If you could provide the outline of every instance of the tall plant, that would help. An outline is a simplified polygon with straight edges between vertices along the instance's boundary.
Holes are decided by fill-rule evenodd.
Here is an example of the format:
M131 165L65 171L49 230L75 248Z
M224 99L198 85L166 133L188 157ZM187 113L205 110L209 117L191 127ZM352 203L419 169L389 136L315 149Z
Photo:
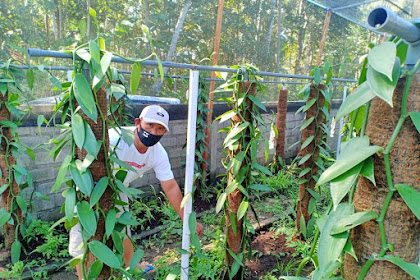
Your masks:
M25 234L27 228L23 222L23 216L27 213L28 207L21 194L21 190L32 185L32 174L26 170L24 166L17 164L16 157L20 154L27 153L31 159L35 159L34 153L32 149L20 142L19 136L17 131L22 119L28 111L18 109L24 102L19 94L20 90L20 86L15 77L24 73L9 67L13 61L11 58L8 62L0 61L0 191L1 197L0 220L0 225L3 229L5 241L5 247L11 254L12 263L17 262L20 257L22 246L19 240L19 234ZM33 82L32 69L28 69L28 80L30 88L32 88ZM26 176L26 183L24 179Z
M259 143L264 141L266 160L268 159L268 139L261 139L261 130L265 125L259 110L267 110L256 96L257 93L261 93L263 89L259 82L261 79L258 75L257 69L251 65L231 67L238 70L227 82L219 87L226 91L232 92L233 96L224 99L233 109L218 117L221 123L230 119L232 125L221 130L227 134L223 144L228 150L228 157L224 163L227 173L228 180L226 189L220 195L216 207L216 211L225 210L224 218L226 229L226 253L229 266L229 279L244 279L244 261L251 256L251 238L250 234L255 232L246 214L250 208L255 213L252 202L254 192L261 190L269 190L268 187L252 183L252 173L257 172L262 172L268 175L272 175L268 169L258 163L257 158L257 152Z
M110 67L111 59L119 55L106 51L103 39L99 37L76 48L73 52L73 79L66 91L62 100L55 108L55 112L61 112L63 133L56 139L52 141L55 145L50 153L55 159L65 145L70 145L70 154L64 158L52 190L57 191L64 182L66 184L64 209L65 215L63 219L68 229L78 222L81 226L84 243L84 253L81 260L74 260L73 265L81 261L83 277L87 278L108 279L113 269L128 277L133 279L124 268L121 261L123 253L123 240L126 236L124 226L137 224L129 212L118 213L117 205L125 205L119 197L119 193L124 193L131 199L137 197L141 191L131 188L126 188L123 183L127 170L131 170L135 172L133 168L120 160L113 153L109 153L108 125L114 127L120 125L113 121L116 117L108 118L108 112L115 112L107 106L107 98L119 100L124 96L125 89L121 82L120 76L116 70ZM140 60L125 59L133 63L130 84L131 92L135 92L138 86L141 72ZM143 252L137 250L129 266L132 272L140 260ZM121 128L121 136L127 144L133 142L133 133ZM114 174L113 165L118 165L126 170L121 170ZM91 9L90 13L96 23L95 12ZM65 177L68 172L72 177ZM143 29L149 37L148 30ZM76 208L77 216L73 215Z
M420 269L417 265L418 259L418 247L420 220L420 209L417 204L420 197L417 189L420 182L419 170L410 167L419 165L419 152L420 114L418 88L420 60L409 70L404 64L406 45L397 38L372 48L364 63L359 85L353 94L348 97L339 109L337 119L358 110L363 111L364 117L359 135L355 135L353 127L355 114L351 115L350 139L342 145L341 153L336 162L322 174L317 183L321 185L331 181L330 187L333 204L317 223L321 233L318 249L318 265L312 278L316 279L332 277L337 269L341 266L344 252L345 256L343 277L347 279L412 279L419 279ZM408 153L407 148L413 149Z
M319 168L323 168L323 162L320 153L328 153L325 148L327 146L326 142L326 138L328 134L328 128L326 125L329 120L329 110L331 99L328 86L333 75L329 61L323 66L323 71L325 78L325 83L321 84L321 78L322 76L320 67L316 67L312 72L315 80L304 89L304 97L307 103L297 111L305 113L305 119L300 129L302 131L300 149L298 156L299 160L298 164L300 172L299 175L299 191L296 220L297 230L305 240L313 232L315 219L310 217L316 209L316 204L319 199L319 195L315 190L316 181L319 177L318 172Z

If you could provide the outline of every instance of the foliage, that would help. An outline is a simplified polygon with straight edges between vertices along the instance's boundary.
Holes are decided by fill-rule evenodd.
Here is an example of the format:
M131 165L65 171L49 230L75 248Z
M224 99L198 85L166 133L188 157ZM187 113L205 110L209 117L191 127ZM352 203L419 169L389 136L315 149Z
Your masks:
M33 220L28 227L25 233L22 237L23 246L26 257L16 263L7 265L8 270L0 272L0 278L4 278L8 279L12 278L16 278L20 279L26 271L30 272L33 279L48 279L47 275L48 269L47 265L50 266L52 262L55 267L65 263L68 259L68 237L64 228L52 228L53 222L46 222L39 220Z
M252 203L253 194L263 190L270 190L266 185L253 184L252 175L261 172L267 175L272 175L268 169L257 162L257 150L260 143L264 143L265 151L265 159L268 160L268 140L260 139L261 135L261 129L266 127L259 111L267 109L255 95L251 88L252 83L255 83L256 88L256 92L262 92L263 88L259 82L261 79L257 73L258 69L249 65L235 66L231 68L237 69L237 73L233 75L224 84L219 87L219 91L225 91L232 92L233 97L224 99L232 109L217 118L222 122L227 120L231 120L231 126L220 130L227 133L223 144L229 151L228 157L224 163L228 176L228 184L225 190L220 194L216 207L216 212L220 211L223 207L225 214L226 228L236 236L231 236L228 232L227 239L239 238L235 243L240 244L240 252L236 252L237 248L232 248L226 247L227 250L226 255L234 259L230 264L229 278L233 278L238 273L239 277L243 277L243 271L239 272L245 259L246 255L251 256L245 251L251 252L251 249L246 247L250 242L250 235L254 230L246 215L249 208L255 213ZM231 205L228 202L227 197L235 192L235 196L235 199L242 199L238 209L231 209ZM236 193L241 193L240 197Z
M400 67L400 61L406 56L396 51L404 44L388 41L372 48L367 58L368 63L364 63L359 86L351 98L345 100L338 111L337 119L350 113L350 122L347 141L343 143L339 157L333 165L323 172L316 184L321 185L331 181L331 194L334 205L316 221L321 233L318 249L318 265L311 279L327 278L333 277L334 273L340 266L343 253L354 254L349 235L349 231L356 226L373 219L378 223L381 239L381 250L365 262L358 279L364 279L372 264L378 260L384 260L392 262L411 275L415 277L419 275L418 267L414 264L407 263L397 257L385 254L392 249L392 244L388 244L384 228L384 218L394 193L398 190L404 200L417 217L420 213L414 205L411 195L417 195L417 191L407 185L394 185L390 168L389 155L398 134L405 119L410 117L414 124L419 121L411 116L416 112L407 112L407 100L412 78L420 66L420 61L409 71L404 67ZM367 121L370 100L375 97L379 97L392 106L391 102L394 87L401 74L407 74L401 108L401 117L386 148L370 145L368 137L364 135ZM374 177L374 169L371 156L377 153L382 153L388 185L388 192L379 216L371 211L354 213L353 200L353 195L359 176L364 176L375 184ZM363 118L359 126L355 129L355 117L363 106ZM348 197L348 202L343 202L344 197Z
M0 106L2 118L0 121L0 157L1 161L0 176L1 184L0 191L3 201L0 210L0 227L4 227L6 249L11 250L12 262L15 263L19 261L22 249L22 245L19 239L19 235L24 235L27 230L27 225L23 220L23 215L28 214L28 205L23 198L21 191L33 184L31 175L22 164L15 163L18 155L27 154L32 160L36 159L32 148L23 144L20 140L17 129L23 119L29 111L18 109L26 101L19 96L20 86L15 77L23 75L21 71L10 68L10 64L15 61L11 59L6 62L0 60ZM31 80L30 75L28 80Z
M134 170L130 166L117 159L114 152L108 154L107 139L107 129L108 125L114 128L120 125L113 122L114 118L108 118L108 112L115 112L106 105L107 96L111 99L119 100L127 93L123 85L124 80L118 72L110 67L111 60L115 56L122 56L105 50L104 40L99 37L77 47L73 51L73 78L72 83L64 83L62 87L66 90L62 100L55 106L55 115L60 111L63 131L57 138L51 141L55 145L49 153L55 160L64 146L70 146L70 155L66 156L60 168L53 190L58 191L62 184L65 183L65 203L63 207L66 216L60 221L65 222L66 228L70 228L79 222L81 226L85 249L81 260L77 258L72 264L74 265L81 261L83 274L85 278L85 260L89 251L99 259L92 264L92 273L100 274L104 264L125 275L128 273L123 269L120 261L123 252L121 248L122 241L126 236L124 229L126 225L135 225L136 223L130 212L124 210L120 217L116 215L120 210L115 206L124 204L119 197L119 193L124 193L131 199L136 198L141 192L133 188L127 188L123 183L127 170ZM133 63L130 86L132 93L137 90L141 68L140 62L146 59L140 60L126 59ZM125 142L132 143L133 135L121 128L119 134ZM98 176L98 170L90 171L97 161L100 165L101 172L105 175ZM91 9L90 14L94 23L99 26L95 11ZM97 228L98 222L102 219L105 224L105 228ZM114 172L112 165L119 165L124 169ZM111 248L105 245L106 240L111 240L113 244ZM145 35L151 40L148 30L143 28ZM86 65L89 70L87 77L83 74ZM69 171L71 177L65 177ZM73 214L77 208L77 217ZM141 254L137 250L134 255ZM131 271L135 268L130 265ZM154 51L151 55L155 56Z

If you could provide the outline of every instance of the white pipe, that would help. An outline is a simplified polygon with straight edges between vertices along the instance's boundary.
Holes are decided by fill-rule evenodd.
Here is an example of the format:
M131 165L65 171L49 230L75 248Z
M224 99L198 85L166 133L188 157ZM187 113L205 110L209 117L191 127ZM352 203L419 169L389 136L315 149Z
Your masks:
M195 153L196 131L197 109L198 90L199 80L199 71L195 70L190 70L189 89L188 116L187 144L186 157L185 182L184 193L184 197L189 195L190 199L189 198L184 207L183 218L183 226L182 249L189 252L190 248L190 232L188 223L190 214L192 211L192 195L194 171ZM182 254L181 261L181 280L188 280L189 254Z
M345 118L341 117L340 122L338 135L337 146L336 155L336 159L338 158L340 150L342 136L341 135L341 131L344 125L344 119ZM342 100L342 104L343 104L346 98L347 92L347 86L344 86L344 88Z

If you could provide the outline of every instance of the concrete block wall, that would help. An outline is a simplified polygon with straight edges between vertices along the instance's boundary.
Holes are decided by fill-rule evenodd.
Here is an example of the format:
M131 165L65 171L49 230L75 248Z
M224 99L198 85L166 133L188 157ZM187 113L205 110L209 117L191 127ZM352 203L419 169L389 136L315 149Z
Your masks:
M51 193L51 188L55 182L57 173L63 159L69 153L69 149L64 149L57 158L55 163L51 157L47 157L50 146L47 144L51 138L60 136L60 129L52 127L43 127L40 133L36 123L36 117L25 119L23 126L18 129L22 143L30 147L38 146L35 153L36 157L35 161L26 156L21 156L17 159L18 163L24 166L32 173L34 186L24 190L23 195L26 200L31 202L31 209L33 217L45 220L58 220L61 216L60 209L64 201L60 191ZM179 105L163 105L170 115L170 131L162 138L161 142L168 152L174 175L181 187L184 185L185 169L185 151L183 147L186 142L188 115L187 104ZM210 140L209 163L210 178L212 182L216 181L216 176L227 172L220 162L225 156L222 143L227 133L217 133L222 128L230 124L229 120L221 124L217 121L213 121ZM287 149L294 143L299 141L300 135L299 127L302 123L305 114L295 114L298 108L304 104L303 102L289 102L286 125L286 158L292 158L297 155L298 144L291 149ZM132 183L132 187L140 188L145 191L151 191L153 187L156 192L160 192L160 185L152 170ZM269 129L271 121L276 121L275 115L277 103L267 103L268 112L262 116ZM224 104L215 104L214 111L214 118L230 109ZM335 132L327 141L334 151L336 146L338 127L336 127ZM133 108L131 114L136 117L145 105L140 105ZM264 149L262 145L259 150L258 159L260 163L264 163ZM36 191L48 196L50 200L43 200L36 196ZM331 114L334 115L340 103L335 101ZM276 149L272 146L269 161L271 161ZM270 131L263 132L263 137L270 138Z

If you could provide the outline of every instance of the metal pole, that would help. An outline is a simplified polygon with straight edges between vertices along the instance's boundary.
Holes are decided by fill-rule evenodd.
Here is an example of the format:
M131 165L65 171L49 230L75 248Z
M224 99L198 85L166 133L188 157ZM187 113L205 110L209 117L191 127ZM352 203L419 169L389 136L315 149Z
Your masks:
M187 146L186 155L185 185L184 194L184 198L189 194L189 198L184 207L183 212L183 226L182 249L189 252L190 248L190 241L189 218L190 214L192 211L192 199L193 195L192 192L194 180L195 147L196 131L197 107L199 76L199 71L192 70L190 71L189 90L188 115ZM189 253L187 254L182 254L181 261L181 280L188 280L189 257Z
M191 64L177 63L162 61L162 66L165 67L187 69L193 70L212 71L234 73L238 70L224 67L218 67L195 65ZM28 55L35 57L48 57L67 58L71 59L73 58L71 54L63 52L42 50L29 48L28 51ZM294 75L281 73L265 72L258 72L259 75L263 76L280 77L285 78L308 79L313 79L313 76L299 75ZM112 58L112 62L121 63L133 63L132 61L128 60L115 56ZM149 66L158 66L158 62L153 60L146 60L141 62L142 65ZM335 81L346 82L353 83L358 81L351 79L333 78L330 80ZM139 61L141 60L135 59L130 59L135 61Z
M342 136L341 135L341 131L344 125L344 119L345 118L341 117L340 122L338 135L337 146L336 154L336 158L337 160L339 155L340 149ZM346 98L347 92L347 87L348 86L344 86L343 96L342 98L342 102L343 104Z

